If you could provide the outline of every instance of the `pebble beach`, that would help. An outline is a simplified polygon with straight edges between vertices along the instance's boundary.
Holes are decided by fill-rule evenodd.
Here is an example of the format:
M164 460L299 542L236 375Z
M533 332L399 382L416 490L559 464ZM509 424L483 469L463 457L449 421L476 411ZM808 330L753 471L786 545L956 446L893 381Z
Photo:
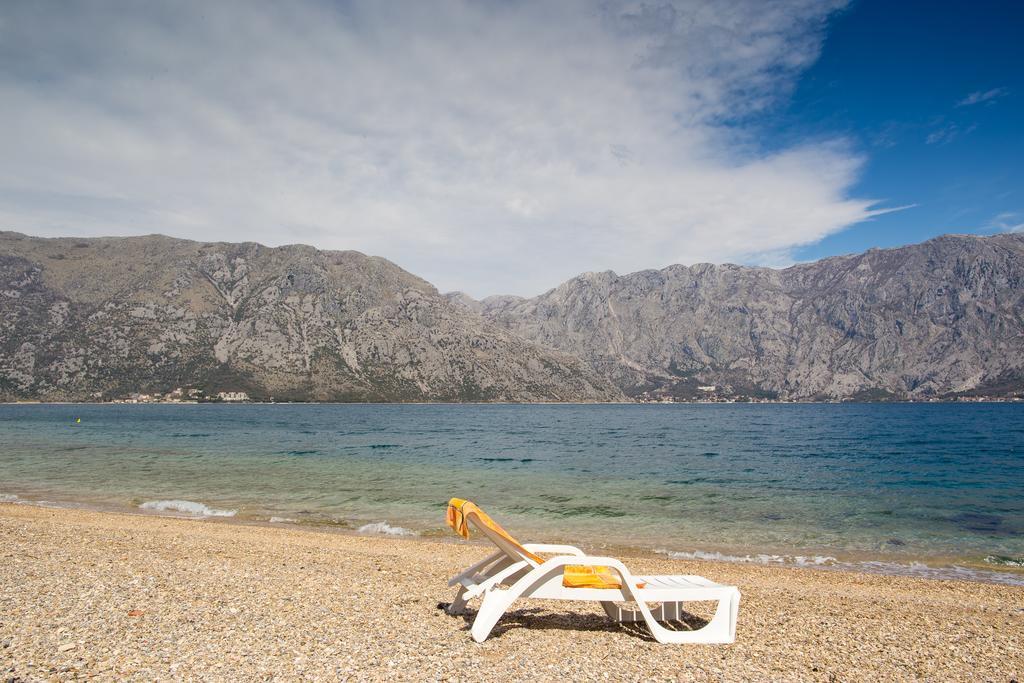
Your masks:
M0 681L87 680L787 680L958 680L1017 681L1024 672L1024 587L635 556L623 558L636 574L694 573L740 588L743 594L736 643L728 645L667 646L656 644L642 628L610 624L597 605L524 601L502 619L486 643L473 643L468 631L471 617L448 616L440 607L453 597L446 579L488 552L482 544L373 536L159 516L0 504Z

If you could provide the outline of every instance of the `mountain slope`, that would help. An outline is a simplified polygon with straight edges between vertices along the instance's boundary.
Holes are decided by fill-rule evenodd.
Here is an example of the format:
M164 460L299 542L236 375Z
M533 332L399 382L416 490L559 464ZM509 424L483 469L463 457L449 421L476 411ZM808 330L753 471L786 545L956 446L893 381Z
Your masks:
M179 386L196 386L209 390L245 390L255 396L310 400L447 400L458 401L615 400L622 397L616 388L580 360L526 341L441 297L431 285L385 260L353 252L320 251L306 246L265 247L255 244L199 243L160 236L88 239L41 239L4 231L0 235L0 399L77 400L116 396L135 391L164 391Z
M918 245L833 258L780 270L724 265L674 266L619 276L612 272L583 274L536 298L496 297L466 304L518 336L582 357L632 396L651 391L685 398L703 394L700 386L715 385L714 393L805 399L924 397L968 392L997 393L1024 388L1024 235L1006 234L989 237L945 236Z

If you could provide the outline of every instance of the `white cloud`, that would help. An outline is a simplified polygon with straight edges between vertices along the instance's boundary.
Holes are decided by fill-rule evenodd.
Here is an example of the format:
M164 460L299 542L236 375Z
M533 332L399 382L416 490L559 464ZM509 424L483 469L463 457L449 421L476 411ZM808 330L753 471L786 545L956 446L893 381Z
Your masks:
M1008 89L999 87L985 91L976 91L971 93L966 97L958 102L956 106L961 107L987 102L991 103L996 99L1008 94Z
M0 228L50 235L139 234L157 232L196 239L253 240L273 245L298 242L383 255L445 289L463 288L473 294L537 293L581 271L611 268L622 272L679 262L745 260L760 254L783 255L872 215L871 200L848 197L863 161L840 139L767 152L758 144L756 118L789 92L801 70L814 63L831 6L811 0L781 2L697 0L662 4L559 2L404 2L276 3L266 0L242 3L13 3L0 25L0 145Z
M1015 233L1024 232L1024 215L1014 212L1004 212L995 216L989 223L987 227L989 230L997 232L1008 232Z
M930 145L950 142L957 137L959 130L955 124L948 124L931 132L926 138L926 144Z

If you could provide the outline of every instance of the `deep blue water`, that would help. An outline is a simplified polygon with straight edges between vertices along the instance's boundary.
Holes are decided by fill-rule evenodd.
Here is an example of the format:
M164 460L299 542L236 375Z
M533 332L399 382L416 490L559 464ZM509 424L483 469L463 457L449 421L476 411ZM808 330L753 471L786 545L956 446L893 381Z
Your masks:
M135 507L148 501L185 500L253 519L281 518L313 523L363 524L385 522L421 533L442 533L444 503L452 496L472 498L519 535L533 538L607 542L682 553L705 552L980 563L1024 556L1024 404L762 404L678 405L0 405L0 493L23 499Z

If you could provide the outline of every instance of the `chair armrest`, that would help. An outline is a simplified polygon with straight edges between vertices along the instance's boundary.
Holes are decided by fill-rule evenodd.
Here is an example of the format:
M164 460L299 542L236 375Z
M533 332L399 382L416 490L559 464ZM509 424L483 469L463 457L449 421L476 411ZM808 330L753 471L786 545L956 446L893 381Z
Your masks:
M585 553L577 547L569 545L545 544L527 543L522 546L533 553L555 553L561 555L585 556Z
M504 553L500 552L495 552L464 570L459 574L449 580L448 585L453 586L461 582L461 580L469 576L472 576L482 569L495 562L500 558L504 557Z
M550 559L550 562L559 561L558 564L566 565L564 564L591 566L607 566L615 569L619 571L628 573L628 570L620 560L614 557L581 555L563 556L565 555Z
M493 575L488 577L483 581L467 587L464 597L467 599L471 599L500 584L507 578L532 566L525 561L519 561L511 564L507 567Z
M549 559L537 567L538 570L547 569L569 565L596 566L605 566L617 572L627 582L631 580L631 574L624 564L617 558L598 556L576 555L561 555Z

